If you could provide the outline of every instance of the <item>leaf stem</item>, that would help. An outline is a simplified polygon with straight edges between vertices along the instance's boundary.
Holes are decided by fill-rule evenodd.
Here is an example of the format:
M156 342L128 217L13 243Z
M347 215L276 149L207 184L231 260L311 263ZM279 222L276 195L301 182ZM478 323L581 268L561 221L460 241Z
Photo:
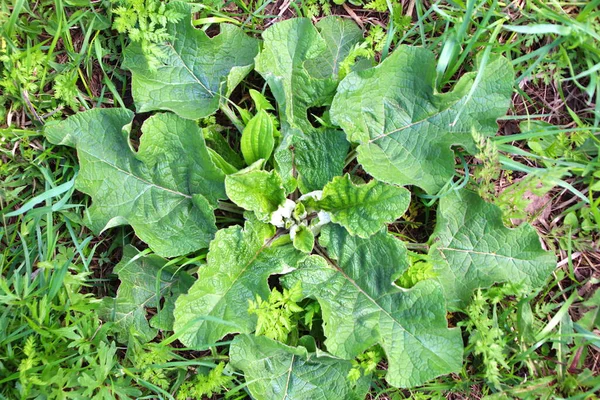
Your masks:
M425 243L412 243L404 242L405 247L410 250L415 250L427 252L429 251L429 245Z
M220 105L220 109L229 119L240 133L242 133L244 129L244 125L227 103L224 103Z
M222 201L218 201L218 209L225 211L243 215L245 211L241 208L233 204L226 202Z
M350 163L357 157L357 154L356 149L352 149L348 154L346 157L344 165L344 168L347 168Z
M224 217L216 216L216 223L219 224L223 225L224 224L230 224L243 223L244 221L244 219L239 217L234 218L232 217Z

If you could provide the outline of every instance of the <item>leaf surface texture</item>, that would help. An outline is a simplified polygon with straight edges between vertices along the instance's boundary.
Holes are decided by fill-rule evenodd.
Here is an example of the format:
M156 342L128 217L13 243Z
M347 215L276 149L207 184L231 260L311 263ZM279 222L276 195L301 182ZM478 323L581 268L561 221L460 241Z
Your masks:
M352 183L349 174L342 177L337 177L324 187L322 199L317 202L317 207L330 213L332 221L338 223L348 230L351 234L366 238L376 233L387 223L391 223L404 214L410 202L410 193L407 189L387 184L373 180L363 185L356 185Z
M150 65L140 43L134 42L125 50L123 67L132 71L132 90L138 112L157 110L170 110L187 119L196 119L208 116L215 112L219 106L243 78L251 71L255 57L258 52L259 42L245 34L242 29L233 25L220 24L221 33L211 38L203 31L194 28L191 23L191 12L189 6L181 2L174 2L166 6L185 16L177 23L167 24L167 32L172 39L160 47L165 56L161 66L155 67Z
M462 341L459 329L448 329L443 291L438 283L432 280L422 281L407 291L392 284L407 267L406 250L401 242L383 231L366 240L350 235L340 226L328 225L323 230L319 241L328 251L330 259L326 261L323 257L311 256L299 263L298 269L283 278L284 285L291 287L300 280L305 296L318 299L322 310L327 350L333 355L348 359L355 357L375 344L380 344L387 354L388 368L386 379L390 384L399 387L417 386L439 375L459 370L462 362Z
M480 81L471 92L476 73L464 74L450 93L435 93L434 86L436 73L433 53L421 47L400 46L377 67L349 74L340 84L331 108L331 118L334 123L342 127L349 141L359 144L357 149L358 160L369 174L382 181L399 185L416 185L431 193L439 191L453 176L455 169L453 145L459 145L473 151L472 129L486 135L496 134L497 128L496 119L505 114L510 102L514 75L511 65L506 59L499 57L492 58L481 72Z
M226 185L226 192L229 198L239 206L250 211L254 211L258 218L263 221L268 221L272 213L278 209L285 201L285 193L281 179L274 171L266 172L268 171L256 170L251 167L249 168L227 176L225 181Z
M555 255L542 249L538 234L530 224L524 224L515 229L506 228L502 222L501 211L497 206L487 203L475 193L467 190L462 191L441 198L437 214L437 225L431 240L432 245L429 252L439 280L444 288L449 308L458 310L467 304L475 288L485 288L500 282L522 283L531 288L539 287L543 284L556 265Z
M127 343L129 335L133 333L143 342L153 340L157 333L157 329L166 330L172 330L174 304L177 297L188 290L194 280L185 272L175 273L171 267L165 267L167 260L155 255L147 255L141 254L132 246L126 246L120 263L115 266L114 271L118 276L121 282L115 298L104 297L101 312L107 320L115 324L120 342ZM163 301L160 311L148 321L147 316L147 308L158 308L162 299Z
M262 336L239 335L231 345L230 354L232 364L243 371L253 398L259 400L285 399L294 400L337 400L341 399L354 400L363 400L369 387L370 376L363 377L355 384L349 383L347 376L352 366L350 360L342 360L332 357L325 353L318 355L314 353L308 353L304 347L290 347Z
M269 276L294 267L301 254L295 250L291 244L271 248L269 240L275 233L274 227L250 217L243 230L239 225L218 231L210 246L206 265L199 269L198 278L187 294L179 297L176 303L174 329L182 343L193 348L197 348L214 343L229 333L251 333L256 325L256 316L248 313L249 300L255 300L257 295L264 299L268 298L270 291L267 281Z
M362 39L362 34L355 23L336 17L322 19L315 27L309 19L300 18L279 22L263 32L264 48L256 59L256 69L266 80L279 106L282 133L284 139L276 151L275 157L279 171L288 190L292 190L294 173L298 175L298 186L303 193L320 189L335 176L341 175L348 146L344 133L335 129L313 126L307 114L315 107L328 106L331 102L338 84L338 67L352 47Z
M74 115L63 121L46 125L46 136L52 143L76 147L81 168L76 181L76 188L92 197L93 203L87 211L88 224L96 233L117 225L130 224L140 238L161 256L170 257L186 254L201 248L207 247L216 230L213 210L219 198L225 198L224 175L212 162L199 127L192 121L182 119L173 114L157 114L144 121L138 152L134 152L128 137L133 115L128 109L96 109Z

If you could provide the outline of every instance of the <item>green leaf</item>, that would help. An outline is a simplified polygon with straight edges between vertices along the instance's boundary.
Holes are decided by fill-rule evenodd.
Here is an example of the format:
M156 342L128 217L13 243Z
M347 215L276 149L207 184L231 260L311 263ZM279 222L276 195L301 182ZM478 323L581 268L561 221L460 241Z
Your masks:
M460 145L471 152L475 152L472 129L486 135L494 135L497 130L496 119L504 115L510 103L514 73L510 63L502 57L493 58L487 63L477 86L471 91L476 73L466 73L457 83L453 91L441 94L434 92L436 62L432 53L424 48L405 46L400 46L376 68L351 73L341 82L331 108L331 121L342 127L350 141L358 144L358 160L369 174L379 180L399 185L409 184L418 186L430 193L436 193L451 179L455 171L453 145Z
M432 264L428 260L428 256L421 254L413 253L413 255L408 257L412 258L410 267L400 276L396 283L401 287L406 288L411 288L421 281L428 279L432 279L438 276L434 269Z
M314 241L315 237L311 229L304 225L299 225L294 229L293 246L297 249L305 253L311 253L313 249L314 245Z
M272 105L262 93L257 91L258 90L251 89L250 88L249 93L256 107L257 111L268 110L274 110L274 107Z
M252 164L260 159L269 160L274 146L274 126L273 121L266 111L261 110L249 121L243 131L241 139L241 149L244 159L248 165Z
M217 125L211 125L203 129L203 131L207 146L215 151L227 163L238 170L243 168L245 165L244 161L236 150L232 149L228 141L229 133L224 127ZM221 132L225 132L227 138L223 136Z
M229 333L250 333L256 328L256 316L247 312L250 300L255 300L257 295L264 299L268 298L270 291L267 281L268 277L294 267L301 254L290 245L270 247L270 240L275 233L275 227L251 219L246 222L244 230L239 225L217 231L215 239L211 242L207 259L207 264L199 269L198 278L187 294L179 297L176 303L174 329L181 342L189 347L197 348L216 342Z
M182 255L208 246L216 231L214 209L218 199L225 198L224 175L212 162L199 127L192 121L182 119L173 114L157 114L144 121L138 152L133 152L128 136L134 113L124 109L96 109L77 114L57 123L47 123L45 132L49 142L76 147L81 169L76 181L76 188L92 197L94 203L87 211L89 226L96 234L116 225L130 224L138 236L158 254L167 257Z
M234 367L243 371L250 392L253 398L257 400L285 399L290 400L303 400L307 399L316 400L360 400L364 399L369 388L370 375L360 378L356 384L351 384L346 377L352 368L351 362L333 357L325 353L310 353L303 347L290 347L268 338L260 336L239 335L234 340L230 348L231 363Z
M577 322L578 325L589 331L593 331L596 329L600 329L600 290L595 290L591 297L581 304L587 308L583 315Z
M350 53L354 46L363 40L363 33L359 27L351 20L334 16L319 19L316 26L326 45L326 50L318 57L306 61L306 68L312 76L324 78L333 77L338 77L342 63Z
M310 128L303 132L293 129L294 133L285 137L276 151L275 158L277 165L277 170L282 178L287 192L293 191L297 185L301 193L308 193L316 190L320 190L335 177L343 173L345 158L348 152L349 145L342 131L331 129L320 129Z
M255 169L253 165L249 168L227 176L225 180L225 184L227 196L235 203L239 206L247 210L255 212L258 218L265 222L269 221L273 212L277 211L279 207L283 205L286 199L282 181L278 174L274 171L269 172Z
M366 184L357 186L352 183L349 174L342 177L337 177L324 187L321 200L317 202L316 206L330 214L332 221L338 223L348 230L352 235L356 235L362 238L366 238L374 234L382 228L385 224L393 222L405 213L410 202L410 193L407 189L383 183L373 180Z
M286 287L292 287L300 280L305 296L317 299L321 305L326 339L325 344L330 354L347 359L354 358L375 344L380 344L386 353L388 362L387 382L394 386L403 387L417 386L439 375L457 371L461 368L463 348L462 340L459 329L448 329L443 291L438 283L430 280L420 282L410 289L402 289L392 284L407 267L406 249L400 241L383 231L367 239L351 236L341 226L328 225L323 228L319 242L328 249L328 258L310 256L298 264L297 270L281 279Z
M280 113L283 140L276 151L275 157L278 171L283 180L287 191L294 191L296 178L301 192L305 193L320 189L335 176L341 175L349 146L343 133L337 130L325 128L314 128L308 118L309 110L314 107L328 106L332 101L338 82L338 67L353 46L362 39L362 33L353 22L336 17L322 19L315 27L309 19L302 18L289 20L275 24L263 32L264 48L256 59L256 69L266 80L277 102Z
M166 266L167 260L155 255L145 255L132 246L126 246L123 251L123 256L119 264L115 266L114 271L121 281L116 298L104 297L101 313L106 320L114 323L114 329L117 333L120 342L127 343L130 334L135 334L143 343L154 339L157 333L157 329L166 330L172 330L174 302L179 295L186 292L193 283L193 278L184 272L176 272L173 268ZM164 301L159 312L151 318L149 323L147 317L147 308L158 308L162 299Z
M339 65L349 52L353 45L362 40L362 33L354 22L337 17L322 19L315 27L309 18L299 18L283 21L273 25L263 32L264 48L256 58L256 69L267 82L279 106L283 130L287 130L290 126L305 129L312 127L307 117L308 108L329 105L337 88L337 74Z
M210 155L211 159L217 168L219 169L226 175L232 174L238 172L238 169L233 166L229 163L218 153L212 148L208 147L208 151Z
M449 309L462 309L469 301L474 290L478 288L485 288L500 282L522 283L531 288L541 287L556 265L555 255L542 249L538 235L533 227L528 224L524 224L514 230L503 226L501 211L497 206L487 203L476 194L467 189L447 195L441 199L437 213L437 226L430 240L432 244L429 253L439 280L444 289Z
M252 68L254 58L258 52L259 42L245 34L242 29L233 25L220 24L220 34L211 38L203 31L194 28L191 23L191 11L187 4L180 2L172 2L166 7L186 16L176 23L167 23L167 33L171 39L158 47L165 55L162 65L154 69L148 61L140 42L132 42L125 51L123 66L132 72L132 91L138 112L157 110L170 110L185 118L196 119L208 116L215 112L223 101Z

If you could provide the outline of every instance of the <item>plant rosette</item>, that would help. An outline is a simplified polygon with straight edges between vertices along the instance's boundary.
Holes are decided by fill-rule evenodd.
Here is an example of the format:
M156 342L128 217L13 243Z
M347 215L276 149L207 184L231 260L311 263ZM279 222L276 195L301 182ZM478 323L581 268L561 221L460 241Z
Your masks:
M508 281L534 289L542 285L555 265L554 255L542 249L536 231L526 223L515 230L504 227L500 210L467 189L442 191L455 178L455 146L470 154L477 151L471 130L490 137L497 132L496 119L506 114L515 78L508 60L492 55L478 71L466 73L447 94L435 92L436 65L434 55L425 49L401 45L377 66L370 58L344 62L362 41L362 33L353 22L335 17L324 18L315 25L308 19L292 19L276 23L262 33L262 41L249 37L239 27L223 24L219 35L211 38L192 26L189 6L175 1L166 6L187 17L166 25L170 40L162 45L163 64L151 65L136 42L126 49L124 66L131 70L133 95L138 112L161 111L144 120L138 149L134 149L129 138L135 113L125 109L94 109L45 126L49 142L75 147L81 164L75 187L93 198L84 221L96 233L127 223L155 254L129 249L117 270L122 283L116 297L105 299L103 315L119 327L121 342L133 333L149 342L161 330L172 330L184 345L195 350L213 346L228 335L236 334L229 348L230 365L243 372L252 398L364 398L371 381L372 368L356 373L356 360L381 348L387 367L385 378L392 387L414 387L443 374L459 371L463 361L463 342L459 328L448 328L447 312L464 310L475 290ZM429 272L412 271L410 255L403 241L389 233L386 226L403 217L412 199L410 189L432 195L440 192L435 230L427 243ZM249 311L249 304L271 303L284 316L281 322L291 334L283 342L257 334L258 313ZM276 103L276 108L259 91L249 90L254 106L248 111L228 98L253 68L263 77ZM208 248L206 262L199 265L196 280L182 269L172 270L166 257L178 257ZM197 120L211 116L220 109L240 131L237 141L227 141L220 126L200 127ZM409 289L396 283L405 273L417 278ZM318 311L322 333L307 328ZM145 307L160 307L160 313L148 322ZM293 316L309 310L305 323ZM371 179L353 167L354 158Z

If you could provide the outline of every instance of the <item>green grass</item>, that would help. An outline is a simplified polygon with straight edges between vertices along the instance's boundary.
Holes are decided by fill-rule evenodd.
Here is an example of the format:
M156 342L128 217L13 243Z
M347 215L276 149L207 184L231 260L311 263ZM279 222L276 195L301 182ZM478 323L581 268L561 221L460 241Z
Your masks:
M393 1L377 2L389 11L379 12L349 5L371 39L371 46L383 60L399 43L428 47L439 55L437 89L444 92L463 74L500 52L511 60L517 73L512 110L501 122L500 135L481 143L479 156L465 159L466 171L463 182L503 208L508 226L520 219L533 222L543 236L546 247L556 252L560 264L545 286L535 293L507 296L503 286L480 291L466 314L449 315L451 323L462 326L467 347L463 371L410 391L391 388L380 377L370 391L370 399L433 398L593 398L600 389L599 285L600 185L600 0L574 2L530 0L521 3L490 0L447 1L412 2L412 15ZM116 15L110 9L147 2L101 2L50 0L34 2L0 0L0 238L0 398L179 398L211 393L230 393L234 399L245 397L245 385L237 373L226 367L206 379L207 374L227 359L226 347L214 346L202 352L187 351L167 332L149 346L136 343L117 344L110 324L98 319L99 297L115 292L118 282L111 273L123 246L136 240L129 228L114 229L97 238L88 231L81 213L90 200L72 189L78 166L73 152L47 144L41 131L45 122L93 107L131 106L128 76L120 67L123 48L131 39L131 30L112 30ZM222 22L236 23L255 36L275 21L295 16L317 16L324 11L347 16L346 8L327 2L300 0L289 2L265 0L196 3L195 26L209 31ZM194 264L183 258L176 267L187 268ZM419 207L429 207L435 202L425 198Z

